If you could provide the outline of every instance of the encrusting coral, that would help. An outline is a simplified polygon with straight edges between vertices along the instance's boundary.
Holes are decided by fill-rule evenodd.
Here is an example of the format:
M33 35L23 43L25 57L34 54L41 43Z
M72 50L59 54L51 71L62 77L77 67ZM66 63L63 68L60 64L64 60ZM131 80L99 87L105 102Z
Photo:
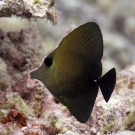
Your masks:
M135 97L135 64L128 67L124 70L120 72L117 77L117 81L114 93L112 95L108 103L105 102L100 91L97 97L93 111L88 121L84 124L78 122L72 115L65 106L62 105L57 101L54 98L45 87L42 83L36 80L32 80L29 75L30 71L40 66L44 57L48 53L41 41L40 35L37 28L33 25L30 29L24 29L19 32L7 32L7 33L0 29L0 96L0 135L67 135L131 135L135 135ZM0 17L9 17L13 15L18 17L30 19L33 18L43 18L52 21L55 25L57 21L57 13L54 7L54 1L52 0L11 0L0 0Z
M40 63L39 61L41 61L45 54L45 51L43 45L41 45L40 38L39 33L38 35L38 30L33 26L34 27L26 30L23 30L19 32L10 32L6 33L1 30L0 31L0 55L2 63L1 64L6 68L0 68L0 74L2 79L0 79L0 88L3 90L9 86L11 84L15 83L22 78L23 74L25 74L31 70L35 68L39 67ZM37 31L37 33L35 32Z
M33 18L37 19L38 18L42 18L48 20L49 20L54 24L58 23L57 22L57 12L55 10L54 4L54 0L4 0L0 1L0 17L10 17L14 15L18 17L30 19Z
M3 67L6 68L0 68L2 77L0 77L1 86L0 97L0 134L7 135L5 134L12 135L29 135L35 134L42 135L56 135L54 134L63 135L98 135L109 134L116 135L133 134L133 131L124 131L127 130L134 130L135 112L134 106L135 104L135 75L135 64L127 68L120 73L117 78L117 83L115 89L116 90L112 95L108 103L103 100L102 94L98 94L92 114L87 123L83 124L79 123L70 113L66 107L57 102L54 98L45 87L42 83L36 80L32 80L29 75L30 71L40 66L42 60L45 56L47 52L44 48L40 43L40 36L38 36L38 32L34 26L32 30L32 28L18 32L12 32L6 33L1 30L0 33L0 55ZM5 81L8 77L9 82Z

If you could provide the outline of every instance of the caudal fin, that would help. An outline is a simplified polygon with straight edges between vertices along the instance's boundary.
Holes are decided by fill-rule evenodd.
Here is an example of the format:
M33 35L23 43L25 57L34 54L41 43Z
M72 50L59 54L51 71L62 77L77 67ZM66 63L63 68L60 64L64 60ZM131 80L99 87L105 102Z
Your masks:
M103 76L98 80L97 81L99 82L97 82L100 88L104 98L107 103L114 89L116 81L116 73L115 68L113 68L110 70Z

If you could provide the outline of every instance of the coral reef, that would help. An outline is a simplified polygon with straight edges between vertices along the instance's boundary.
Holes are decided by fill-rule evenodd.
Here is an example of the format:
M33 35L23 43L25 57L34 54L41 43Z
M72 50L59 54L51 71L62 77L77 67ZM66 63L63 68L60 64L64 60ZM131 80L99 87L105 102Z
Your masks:
M106 0L88 1L87 2L81 1L71 1L73 0L66 1L60 0L56 3L59 11L63 13L60 16L62 21L59 23L57 28L49 27L44 25L45 22L38 22L38 27L32 23L30 28L21 30L20 32L6 32L2 29L0 29L0 104L0 135L79 135L135 135L135 67L135 63L130 66L127 66L135 60L134 53L135 55L134 24L134 1L132 0L129 3L127 0L111 1ZM103 69L108 69L108 65L115 65L119 73L117 77L117 81L114 93L112 95L108 103L105 102L100 91L97 98L90 118L85 124L79 123L72 115L65 106L61 105L49 92L42 83L36 80L32 80L29 75L30 71L39 67L48 51L43 42L43 38L49 41L48 45L53 44L53 39L56 43L59 34L65 35L72 30L72 27L68 29L66 34L63 34L63 28L74 22L78 25L89 21L94 21L98 23L103 33L105 47L104 52L103 62L105 66ZM54 7L54 0L16 0L0 0L0 17L9 17L13 15L30 20L32 18L36 19L41 18L52 21L55 25L57 21L57 13ZM120 70L126 66L126 68L122 71ZM67 18L71 18L68 21ZM109 64L107 62L108 59Z
M35 68L39 67L40 63L44 56L46 51L45 50L43 46L40 41L40 37L36 28L37 27L33 25L33 28L27 29L28 30L23 30L19 32L10 32L6 33L1 30L0 31L0 54L2 65L0 69L0 76L4 79L0 79L0 88L3 90L9 86L9 85L14 83L21 79L24 73L25 74Z
M134 107L135 103L135 75L135 65L129 66L119 74L117 78L116 91L112 94L111 98L108 103L105 103L101 93L98 94L92 114L88 121L84 124L79 123L70 113L66 107L57 102L54 98L45 87L42 83L36 80L32 80L29 75L29 72L40 65L43 58L48 53L40 43L40 36L38 36L38 31L35 26L33 29L24 30L20 32L10 32L6 33L1 30L0 51L1 60L4 66L0 68L2 76L4 77L0 79L1 84L0 99L0 134L17 135L17 134L22 135L34 134L45 135L57 135L55 134L64 135L87 135L91 134L93 135L114 134L112 135L132 134L135 127L135 111ZM9 77L9 82L5 79ZM36 33L32 32L36 29Z
M42 134L57 134L61 135L63 134L67 135L72 134L93 134L97 135L101 134L109 134L113 133L113 135L117 135L119 130L128 130L133 124L135 117L135 112L134 108L135 100L134 98L135 92L133 89L129 92L129 88L126 89L128 92L120 93L118 94L114 93L110 99L109 103L105 103L105 102L99 92L97 100L95 104L95 107L89 120L86 124L82 124L77 121L69 112L67 108L55 101L51 94L49 93L41 83L35 80L31 80L27 74L27 85L24 79L24 83L21 81L25 86L28 90L29 89L33 90L33 92L29 97L28 101L22 99L17 93L9 91L3 92L1 90L1 101L0 108L1 112L0 114L1 124L0 128L2 132L0 133L8 134L6 133L15 134L20 134L18 133L27 134L37 133ZM27 120L25 124L20 123L22 118ZM119 134L131 133L129 131L125 132L121 131ZM118 83L116 87L119 87L120 83ZM18 118L17 114L22 116ZM130 71L124 71L128 73ZM118 81L122 78L118 78ZM24 128L20 128L20 126L23 127ZM10 115L10 120L9 118ZM133 130L133 125L132 128Z
M47 20L49 20L54 24L58 23L57 22L57 12L55 10L54 4L54 0L29 0L31 1L27 0L4 0L0 1L0 17L10 17L14 15L18 17L26 18L30 20L32 18L36 19L39 18L43 18Z
M117 71L118 72L125 68L128 65L132 64L133 61L135 61L135 56L134 58L135 50L135 40L134 36L135 30L135 25L134 21L135 19L135 15L134 17L135 10L134 6L135 2L134 0L129 1L125 0L118 0L113 1L103 0L95 0L97 1L91 0L92 1L87 0L83 1L83 0L78 1L68 0L69 1L58 0L56 3L56 7L59 12L61 12L60 17L60 19L57 30L59 30L59 33L54 33L53 30L48 30L51 34L51 36L55 38L58 34L58 38L60 34L63 35L63 29L67 29L68 26L72 24L76 24L78 26L87 22L92 21L97 23L100 27L103 35L104 45L105 46L104 53L103 66L104 73L113 66L116 67Z

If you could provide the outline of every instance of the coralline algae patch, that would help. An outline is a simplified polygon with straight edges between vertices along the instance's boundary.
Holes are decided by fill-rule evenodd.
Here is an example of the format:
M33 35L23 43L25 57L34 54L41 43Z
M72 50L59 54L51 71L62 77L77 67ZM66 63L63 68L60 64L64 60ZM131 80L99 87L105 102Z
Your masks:
M4 0L0 1L0 17L10 17L14 15L18 17L25 18L29 20L31 20L31 18L37 19L37 18L49 20L54 24L58 23L57 22L57 11L55 9L54 5L55 1L53 0L28 0L30 1L24 0Z
M118 75L118 79L116 85L116 89L117 93L123 95L123 99L124 97L127 101L127 108L126 117L125 117L123 126L120 128L123 130L127 129L132 130L134 130L135 128L135 93L134 95L135 87L135 64L131 65L133 66L129 66Z
M126 70L121 71L121 72L118 76L117 82L116 85L116 91L120 93L121 92L129 90L135 90L135 63L134 65L127 67Z
M65 135L87 135L91 134L96 135L101 135L105 134L109 135L123 135L126 133L134 133L129 131L119 131L122 130L128 130L132 126L130 126L134 121L135 115L134 117L135 109L134 111L135 97L134 99L135 91L127 88L127 91L123 91L123 93L118 93L114 92L109 102L107 104L103 99L99 92L99 94L96 101L94 109L90 118L87 123L83 124L79 123L70 113L67 108L62 105L53 98L53 97L44 86L43 84L36 80L31 79L28 75L24 76L22 80L14 85L14 87L7 88L6 91L1 91L0 98L1 99L0 104L0 119L1 123L0 126L0 130L1 134L9 134L20 135L37 134L42 135L46 134L53 135L57 134L60 135L64 134ZM28 92L18 95L20 94L16 93L19 89L19 85L21 86L21 90L25 90ZM130 67L124 71L129 73L128 69L132 69ZM12 91L16 88L16 92ZM25 122L20 122L23 120ZM22 97L19 95L23 95Z
M43 45L41 45L40 37L38 33L38 31L34 25L33 28L30 28L26 30L23 30L19 32L11 32L5 33L4 31L0 30L0 58L2 63L1 64L0 73L1 77L0 82L0 88L3 90L7 88L10 85L17 82L17 81L21 79L23 75L31 70L36 68L40 66L40 62L41 62L46 52L44 49Z
M105 134L120 135L127 133L127 135L130 133L132 134L134 133L126 130L134 130L135 112L134 106L135 104L135 75L135 64L127 68L120 73L117 78L116 90L111 97L110 101L107 103L103 100L102 95L99 93L91 116L87 123L83 124L79 123L70 113L65 106L62 105L54 99L54 98L48 91L42 83L36 80L32 80L29 75L30 71L40 66L41 63L47 52L44 47L40 41L41 40L37 29L34 27L27 30L24 30L20 32L12 32L6 33L1 30L0 33L0 55L2 64L0 70L0 89L1 87L0 96L0 134L7 135L32 135L36 134L43 135L56 135L54 134L63 135L101 135Z

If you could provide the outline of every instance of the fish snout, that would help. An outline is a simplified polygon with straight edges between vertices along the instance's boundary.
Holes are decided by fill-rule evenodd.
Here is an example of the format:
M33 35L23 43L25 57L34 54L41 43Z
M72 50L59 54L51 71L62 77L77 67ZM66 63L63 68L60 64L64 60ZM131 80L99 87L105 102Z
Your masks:
M34 71L30 73L31 80L32 79L37 79L36 71Z

